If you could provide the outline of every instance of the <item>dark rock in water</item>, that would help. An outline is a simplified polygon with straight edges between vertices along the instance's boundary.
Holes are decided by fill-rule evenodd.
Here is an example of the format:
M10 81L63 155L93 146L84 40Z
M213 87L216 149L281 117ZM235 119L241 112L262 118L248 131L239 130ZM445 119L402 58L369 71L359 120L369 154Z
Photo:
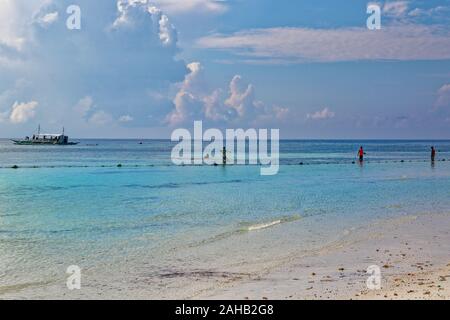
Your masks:
M122 164L118 164L117 167L120 168L122 167Z
M403 163L406 161L402 160L400 161Z
M300 162L299 165L304 165L304 163L302 162Z
M355 161L352 161L352 164L355 164Z
M12 169L18 169L20 168L16 165L15 165L10 168Z

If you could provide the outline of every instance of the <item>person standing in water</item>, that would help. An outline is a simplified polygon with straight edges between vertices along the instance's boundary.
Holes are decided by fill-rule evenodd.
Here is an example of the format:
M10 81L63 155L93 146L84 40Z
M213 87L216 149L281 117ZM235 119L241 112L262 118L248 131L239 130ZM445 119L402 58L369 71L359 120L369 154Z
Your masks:
M222 153L222 161L223 165L226 165L227 163L227 152L225 147L224 146Z
M365 161L364 160L364 156L366 153L364 151L363 147L361 146L358 152L359 160L361 162Z
M434 146L432 146L431 149L431 161L434 162L435 160L436 154L436 150Z

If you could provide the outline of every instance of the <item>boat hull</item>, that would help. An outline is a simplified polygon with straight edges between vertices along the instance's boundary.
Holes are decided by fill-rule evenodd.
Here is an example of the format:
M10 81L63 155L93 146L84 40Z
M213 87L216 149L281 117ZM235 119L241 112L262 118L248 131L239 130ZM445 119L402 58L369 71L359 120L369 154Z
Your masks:
M40 142L41 141L16 140L10 140L16 145L27 145L40 146L44 145L63 146L70 146L77 145L80 143L76 142L61 143L55 142L48 142L44 141Z

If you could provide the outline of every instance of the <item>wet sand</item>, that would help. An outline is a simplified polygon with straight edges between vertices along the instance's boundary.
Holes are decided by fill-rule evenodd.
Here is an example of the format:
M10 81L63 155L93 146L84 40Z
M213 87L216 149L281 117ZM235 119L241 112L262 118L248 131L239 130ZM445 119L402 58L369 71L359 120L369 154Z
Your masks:
M161 274L143 264L133 262L133 266L142 266L130 274L121 269L122 282L111 283L97 277L97 273L87 269L83 274L83 289L79 291L68 291L65 287L65 274L55 283L32 283L28 285L5 287L0 292L0 299L120 299L180 299L271 300L336 299L340 300L359 299L450 299L450 214L424 214L377 221L367 226L345 232L334 241L319 249L300 251L288 255L282 241L264 242L269 233L282 239L289 237L288 229L303 233L307 229L303 220L274 226L233 238L241 244L240 248L247 248L245 257L234 257L233 264L192 269L187 266L178 270ZM366 283L368 266L378 266L381 272L381 290L368 290ZM265 246L280 247L279 259L266 261L267 257L261 255L268 250L261 246L262 241ZM210 249L214 258L218 248L214 244ZM254 248L248 246L243 239L255 244ZM251 260L252 255L259 257L261 261ZM230 243L226 242L223 249L230 248ZM114 274L114 279L119 279L119 275ZM194 255L198 249L193 247ZM343 226L336 226L341 231Z
M406 216L390 220L380 221L352 232L341 241L309 255L295 258L279 267L258 274L254 274L247 280L229 283L190 297L192 299L246 299L254 300L289 299L334 299L342 300L355 299L450 299L450 214L422 214L424 215ZM367 272L368 266L377 265L381 271L381 290L368 290L366 283L370 275Z

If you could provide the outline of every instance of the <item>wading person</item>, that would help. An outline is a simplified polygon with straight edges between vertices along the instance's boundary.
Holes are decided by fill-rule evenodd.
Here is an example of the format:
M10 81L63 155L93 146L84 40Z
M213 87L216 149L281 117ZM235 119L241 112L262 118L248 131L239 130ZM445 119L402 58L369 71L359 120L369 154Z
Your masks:
M226 165L227 163L227 159L226 152L227 152L225 147L224 146L222 153L222 157L223 155L222 159L223 165Z
M434 146L432 147L431 148L431 161L434 162L436 157L436 150Z
M366 153L364 151L363 147L361 146L358 152L359 160L361 162L365 161L364 160L364 156Z

